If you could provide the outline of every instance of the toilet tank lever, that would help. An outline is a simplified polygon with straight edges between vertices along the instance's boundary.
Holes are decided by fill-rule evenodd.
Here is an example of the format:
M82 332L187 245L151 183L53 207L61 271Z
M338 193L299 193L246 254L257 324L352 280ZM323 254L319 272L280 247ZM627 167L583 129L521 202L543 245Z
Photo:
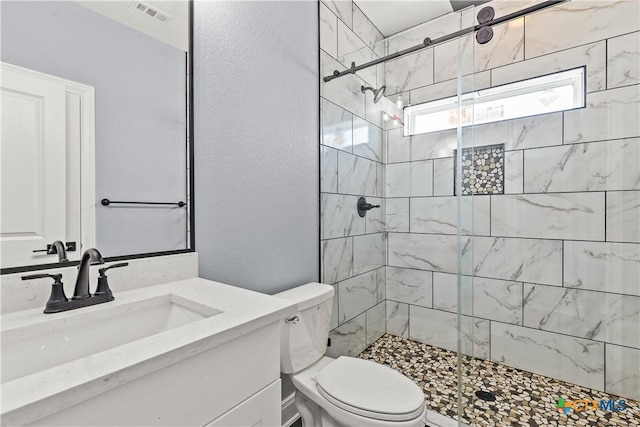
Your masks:
M285 320L286 323L290 323L297 324L299 322L299 318L298 316L294 316Z

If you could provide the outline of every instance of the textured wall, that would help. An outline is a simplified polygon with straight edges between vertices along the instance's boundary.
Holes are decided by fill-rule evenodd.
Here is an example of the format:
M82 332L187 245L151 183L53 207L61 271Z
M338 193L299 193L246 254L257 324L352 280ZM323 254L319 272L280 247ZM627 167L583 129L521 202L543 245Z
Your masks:
M313 2L276 2L196 1L195 6L194 33L195 143L195 199L196 245L200 261L200 273L202 277L268 293L275 293L307 282L319 280L319 227L318 90L318 6Z

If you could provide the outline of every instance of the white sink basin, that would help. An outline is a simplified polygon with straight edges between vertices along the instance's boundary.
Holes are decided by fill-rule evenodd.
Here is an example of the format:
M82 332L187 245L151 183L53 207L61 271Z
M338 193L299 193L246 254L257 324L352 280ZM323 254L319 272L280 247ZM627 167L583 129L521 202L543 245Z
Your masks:
M119 305L102 304L91 308L91 316L87 316L87 311L80 309L63 318L48 314L43 321L2 331L1 342L1 382L5 383L94 354L222 313L221 311L174 294L166 294Z

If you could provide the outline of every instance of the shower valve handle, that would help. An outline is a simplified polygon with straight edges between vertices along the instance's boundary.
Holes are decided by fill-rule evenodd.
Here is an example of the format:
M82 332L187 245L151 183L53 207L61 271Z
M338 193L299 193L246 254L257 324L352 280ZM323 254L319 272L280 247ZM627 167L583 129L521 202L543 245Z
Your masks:
M375 208L380 208L380 205L373 205L367 202L365 197L360 197L358 200L357 207L358 213L360 217L365 217L366 214L368 210Z

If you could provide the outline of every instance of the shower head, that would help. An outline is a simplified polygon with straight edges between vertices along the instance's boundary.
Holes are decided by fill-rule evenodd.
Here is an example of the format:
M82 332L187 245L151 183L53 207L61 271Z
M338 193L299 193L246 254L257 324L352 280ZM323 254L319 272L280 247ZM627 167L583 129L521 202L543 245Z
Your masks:
M377 103L382 97L385 93L386 89L386 86L381 86L380 88L376 89L369 87L361 86L361 92L364 93L368 90L371 90L374 94L374 103Z

